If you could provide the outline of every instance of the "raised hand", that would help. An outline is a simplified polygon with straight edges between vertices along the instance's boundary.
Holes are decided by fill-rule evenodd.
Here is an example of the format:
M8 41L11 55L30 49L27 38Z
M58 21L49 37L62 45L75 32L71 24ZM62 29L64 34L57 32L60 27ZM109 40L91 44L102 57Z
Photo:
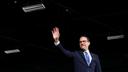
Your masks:
M54 27L52 31L52 34L54 41L59 41L60 33L59 32L59 28L58 27Z

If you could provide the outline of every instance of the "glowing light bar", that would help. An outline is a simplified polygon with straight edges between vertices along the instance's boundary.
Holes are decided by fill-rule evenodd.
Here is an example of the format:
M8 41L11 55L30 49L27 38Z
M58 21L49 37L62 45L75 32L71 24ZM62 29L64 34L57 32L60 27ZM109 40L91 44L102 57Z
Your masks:
M108 35L107 40L119 39L125 38L124 37L124 35L118 35L114 36L109 36Z
M13 53L17 53L21 51L18 49L14 49L12 50L8 50L4 51L4 53L9 54Z
M24 12L29 12L39 10L45 9L46 8L44 4L35 4L37 5L33 5L22 7L22 8Z

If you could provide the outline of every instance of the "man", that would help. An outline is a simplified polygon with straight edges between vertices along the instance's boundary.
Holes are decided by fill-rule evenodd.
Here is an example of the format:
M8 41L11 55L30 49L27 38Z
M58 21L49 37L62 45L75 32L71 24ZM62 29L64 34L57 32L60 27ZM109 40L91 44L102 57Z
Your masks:
M92 53L90 53L89 49L90 43L89 38L86 36L81 36L79 40L79 45L81 49L82 50L76 51L74 51L72 52L68 50L64 49L60 42L59 38L60 38L59 28L58 27L54 27L52 31L53 38L54 40L54 44L66 55L70 57L73 57L74 63L74 71L77 72L101 72L101 67L99 59L97 55Z

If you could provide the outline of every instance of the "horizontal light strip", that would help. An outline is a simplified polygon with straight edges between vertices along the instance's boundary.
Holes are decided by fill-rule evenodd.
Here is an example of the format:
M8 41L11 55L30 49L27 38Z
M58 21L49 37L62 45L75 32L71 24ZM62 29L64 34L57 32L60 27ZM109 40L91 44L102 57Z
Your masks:
M43 5L45 4L35 4L37 5L33 5L22 7L22 8L24 12L29 12L39 10L41 10L47 8Z
M14 49L12 50L8 50L4 51L4 53L9 54L13 53L17 53L21 51L18 49Z
M117 35L113 36L109 36L108 35L107 40L119 39L125 38L124 37L124 35Z

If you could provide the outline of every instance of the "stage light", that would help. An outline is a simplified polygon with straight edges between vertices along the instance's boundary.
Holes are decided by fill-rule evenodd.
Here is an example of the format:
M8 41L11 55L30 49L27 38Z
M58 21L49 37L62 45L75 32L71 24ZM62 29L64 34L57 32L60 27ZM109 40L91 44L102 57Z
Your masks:
M4 53L8 54L15 53L19 53L21 51L18 49L14 49L10 50L5 50Z
M44 4L40 3L42 4L38 4L26 6L22 7L22 9L26 14L26 12L30 12L40 10L42 10L46 8Z
M116 35L114 36L108 36L107 39L108 40L120 39L124 38L124 35Z

